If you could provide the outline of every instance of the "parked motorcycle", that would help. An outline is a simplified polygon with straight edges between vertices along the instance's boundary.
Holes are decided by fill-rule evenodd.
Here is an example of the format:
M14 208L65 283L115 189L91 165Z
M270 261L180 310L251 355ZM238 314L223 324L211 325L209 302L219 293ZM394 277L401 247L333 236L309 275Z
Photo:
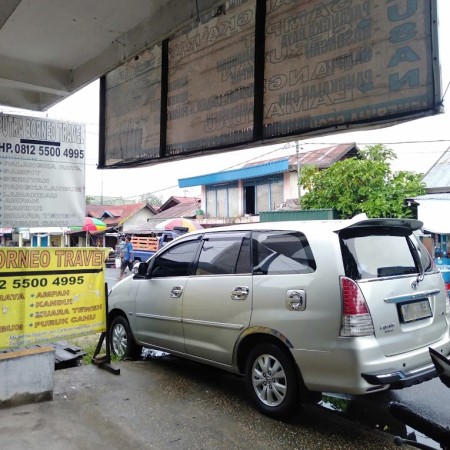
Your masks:
M442 426L426 418L410 409L401 403L395 402L389 403L389 410L393 416L412 428L422 433L426 436L440 444L442 450L450 450L450 428ZM440 381L450 389L450 361L436 351L430 348L430 355ZM394 439L394 443L399 446L406 444L424 450L435 450L433 447L414 441L396 436Z

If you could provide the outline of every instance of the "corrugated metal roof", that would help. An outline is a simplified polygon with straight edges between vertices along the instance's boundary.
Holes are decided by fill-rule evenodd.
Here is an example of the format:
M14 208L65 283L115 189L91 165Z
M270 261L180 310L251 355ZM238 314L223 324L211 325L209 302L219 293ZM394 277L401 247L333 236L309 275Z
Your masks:
M200 198L194 197L184 197L172 196L162 204L159 209L158 213L160 213L181 203L186 203L190 204L193 202L197 202L201 199Z
M299 165L313 165L321 169L327 168L339 161L349 157L357 156L358 152L358 148L355 143L347 143L343 144L339 144L306 152L300 151L299 154ZM243 167L250 167L264 163L277 161L283 158L270 159L272 160L259 161L252 163L248 163ZM294 168L295 169L297 162L297 154L289 155L289 167Z
M274 160L266 163L249 166L238 169L213 173L188 178L178 179L179 188L203 185L209 185L251 178L255 178L277 173L281 173L287 171L289 167L289 161L287 157L279 160Z
M102 220L109 227L120 225L141 210L147 207L150 211L154 212L153 208L145 202L140 202L140 203L121 205L96 205L88 204L86 207L87 215Z
M199 202L195 199L191 199L191 201L185 201L163 211L159 213L152 218L156 220L169 219L180 217L192 218L196 216L196 212L199 208Z
M434 194L427 194L419 196L414 197L413 200L417 201L424 200L445 201L450 201L450 193L438 193Z
M356 156L358 148L355 143L350 144L340 144L328 147L310 151L306 153L299 153L299 161L300 165L313 165L321 169L327 168L346 157ZM290 156L290 164L292 165L296 164L296 155Z
M268 160L250 163L239 169L207 174L194 177L179 179L179 188L203 185L208 185L259 177L276 173L281 173L295 167L297 163L297 156L295 154L288 157L284 157ZM321 169L329 167L336 162L345 158L357 155L358 149L355 143L345 143L310 151L305 153L299 152L299 165L314 165Z
M425 184L427 189L450 188L450 146L434 165L430 169L424 176L422 180Z

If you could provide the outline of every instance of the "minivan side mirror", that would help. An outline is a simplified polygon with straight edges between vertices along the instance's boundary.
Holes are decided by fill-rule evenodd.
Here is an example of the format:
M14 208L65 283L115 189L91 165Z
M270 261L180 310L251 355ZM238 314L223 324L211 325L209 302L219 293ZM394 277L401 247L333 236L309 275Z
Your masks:
M134 276L135 280L137 277L138 279L142 278L146 278L148 267L148 263L146 262L140 262L134 266L133 269Z

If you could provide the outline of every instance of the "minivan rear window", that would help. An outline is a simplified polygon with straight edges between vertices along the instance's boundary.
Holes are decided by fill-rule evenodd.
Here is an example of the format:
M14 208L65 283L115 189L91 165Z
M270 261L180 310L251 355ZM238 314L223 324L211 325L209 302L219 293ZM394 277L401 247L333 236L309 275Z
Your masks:
M352 229L341 232L340 239L345 272L346 276L355 280L414 274L418 273L422 270L429 270L432 266L429 256L422 244L416 240L412 241L410 236L398 232L398 230L384 228L382 233L380 229L372 230L368 229L363 232L359 230L352 234Z
M311 273L316 270L316 263L309 244L305 235L299 232L281 231L254 231L252 236L253 256L253 261L254 265L253 270L253 275L280 274L302 274Z

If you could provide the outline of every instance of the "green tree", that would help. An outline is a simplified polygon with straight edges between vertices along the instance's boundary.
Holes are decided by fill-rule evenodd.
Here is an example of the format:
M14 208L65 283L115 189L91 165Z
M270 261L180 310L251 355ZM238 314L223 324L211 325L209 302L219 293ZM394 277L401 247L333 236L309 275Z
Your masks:
M162 198L155 195L156 194L149 193L147 193L140 196L140 202L146 202L151 205L154 206L161 206L163 202L162 203Z
M324 170L320 171L314 166L304 166L301 172L300 183L307 192L301 197L301 205L303 209L317 209L334 208L342 218L348 218L360 213L365 213L370 217L389 217L402 218L411 216L411 212L405 203L405 199L425 193L424 185L421 181L421 175L406 171L392 172L389 163L396 158L395 153L390 149L380 144L372 146L368 146L360 151L357 157L345 159L336 163Z

